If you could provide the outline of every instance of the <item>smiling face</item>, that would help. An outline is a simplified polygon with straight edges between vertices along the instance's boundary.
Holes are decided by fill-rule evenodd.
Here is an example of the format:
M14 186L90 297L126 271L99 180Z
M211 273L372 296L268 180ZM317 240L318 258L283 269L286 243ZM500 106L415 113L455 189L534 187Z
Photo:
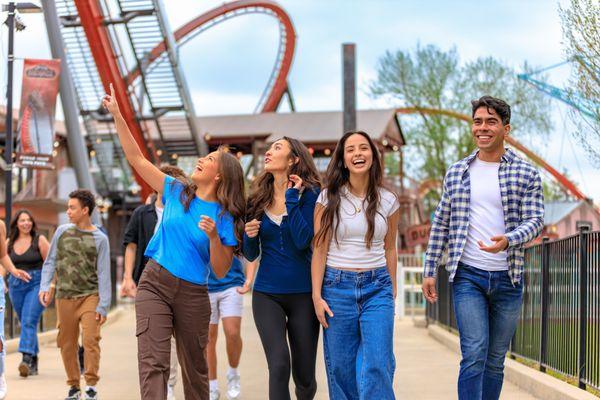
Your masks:
M363 136L359 134L354 134L349 136L344 144L344 165L351 174L364 174L369 172L373 162L373 153L368 140Z
M504 125L500 117L494 109L486 107L479 107L476 111L473 118L472 131L473 137L476 145L481 151L490 152L501 151L504 147L504 140L510 131L510 124Z
M30 216L25 212L24 212L19 215L17 222L17 226L21 234L30 234L31 231L33 226L33 221L32 221Z
M220 153L217 151L215 151L210 153L206 156L198 159L196 166L191 176L192 181L197 185L201 184L205 184L215 180L218 180L219 176L219 163Z
M284 139L280 139L272 144L271 146L265 154L265 170L272 173L274 172L287 171L292 164L293 164L293 160L290 156L292 151L289 143Z

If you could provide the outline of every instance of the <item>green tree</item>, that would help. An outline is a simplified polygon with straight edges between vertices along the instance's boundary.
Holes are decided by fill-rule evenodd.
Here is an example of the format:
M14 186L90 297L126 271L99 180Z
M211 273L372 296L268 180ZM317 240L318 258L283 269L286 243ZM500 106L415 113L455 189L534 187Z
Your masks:
M570 194L566 192L558 182L554 180L550 181L543 181L542 183L544 195L544 199L546 202L553 201L570 201L574 199ZM575 182L566 169L562 173L566 178L572 182Z
M490 95L504 99L511 105L513 134L531 147L537 147L547 138L551 127L550 100L526 83L517 79L515 71L492 57L485 57L461 64L456 49L444 51L433 45L419 46L413 51L388 51L379 59L377 79L370 84L370 94L374 97L387 99L397 107L418 107L452 111L471 115L470 101L483 95ZM407 139L408 149L404 151L406 170L413 178L421 180L430 179L442 180L449 165L470 153L474 148L469 124L452 117L441 115L429 115L422 113L418 115L401 117L402 129ZM427 204L428 208L439 200L440 193L436 192ZM526 63L521 70L532 71Z
M570 84L570 95L575 102L584 101L590 106L593 116L589 117L577 110L573 110L571 117L577 128L575 133L590 157L593 164L600 167L600 35L600 3L596 0L571 0L568 8L559 7L559 13L561 18L566 58L573 60L575 66Z

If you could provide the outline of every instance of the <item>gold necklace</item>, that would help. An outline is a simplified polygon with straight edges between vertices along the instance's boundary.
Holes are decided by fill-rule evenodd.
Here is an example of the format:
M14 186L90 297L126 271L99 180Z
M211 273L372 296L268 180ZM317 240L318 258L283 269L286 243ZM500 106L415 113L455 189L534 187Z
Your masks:
M346 188L347 192L345 196L346 198L349 201L353 207L355 211L354 216L362 211L362 208L357 206L354 202L354 201L350 199L350 196L356 197L358 197L354 195L347 189ZM364 205L364 201L363 199L363 203Z

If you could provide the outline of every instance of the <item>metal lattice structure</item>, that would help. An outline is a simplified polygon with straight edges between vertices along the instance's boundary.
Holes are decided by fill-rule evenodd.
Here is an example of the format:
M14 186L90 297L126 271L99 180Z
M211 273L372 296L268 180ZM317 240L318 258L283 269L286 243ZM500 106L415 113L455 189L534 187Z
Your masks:
M61 26L61 32L67 53L67 61L72 72L79 108L87 134L89 144L93 149L92 155L98 170L96 177L99 191L104 194L126 190L133 185L132 172L124 158L111 118L101 108L101 97L107 92L110 82L114 84L121 111L145 156L155 163L165 162L176 163L180 156L198 157L208 151L200 135L186 81L176 56L176 44L166 18L163 4L157 0L129 0L96 2L83 0L58 0L56 4ZM160 42L166 49L165 56L147 72L148 52ZM122 77L126 76L133 70L141 71L137 78L126 84ZM142 180L138 179L143 192L149 193Z

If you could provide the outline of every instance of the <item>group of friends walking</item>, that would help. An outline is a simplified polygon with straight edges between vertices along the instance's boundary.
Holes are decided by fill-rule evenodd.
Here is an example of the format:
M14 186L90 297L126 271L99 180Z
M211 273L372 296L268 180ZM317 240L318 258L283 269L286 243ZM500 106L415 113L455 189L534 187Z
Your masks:
M320 175L305 144L287 136L273 142L264 156L264 170L256 177L246 198L243 172L238 160L223 147L199 159L190 177L172 165L160 168L145 159L122 117L112 89L102 103L113 116L120 142L130 165L155 192L148 203L135 209L124 236L125 256L121 295L135 297L139 381L142 400L173 399L179 364L186 400L242 399L239 364L242 351L241 322L244 294L252 290L252 312L268 364L269 384L264 397L274 400L291 399L289 381L292 376L296 399L314 399L317 388L315 370L321 326L330 399L394 399L394 300L396 296L397 236L400 214L399 199L383 183L383 163L377 146L365 131L348 132L338 141L325 175ZM540 234L544 211L541 184L537 171L503 144L510 131L510 106L500 99L485 96L473 102L473 137L477 148L470 156L450 166L444 180L442 197L434 216L425 263L423 294L428 301L437 301L436 272L447 252L445 264L450 273L462 353L458 386L459 399L498 399L502 388L504 359L521 308L523 245ZM44 307L56 296L59 331L57 338L68 379L67 400L97 399L100 331L111 300L108 238L89 220L95 204L92 193L81 189L70 194L67 213L71 223L59 227L51 241L36 233L33 217L27 212L18 213L7 245L0 239L0 262L9 273L9 293L23 327L19 347L24 359L18 369L23 376L36 375L38 348L35 329ZM227 353L227 390L221 395L217 378L216 344L220 322L224 329ZM77 354L81 326L86 388L80 387L80 367Z

